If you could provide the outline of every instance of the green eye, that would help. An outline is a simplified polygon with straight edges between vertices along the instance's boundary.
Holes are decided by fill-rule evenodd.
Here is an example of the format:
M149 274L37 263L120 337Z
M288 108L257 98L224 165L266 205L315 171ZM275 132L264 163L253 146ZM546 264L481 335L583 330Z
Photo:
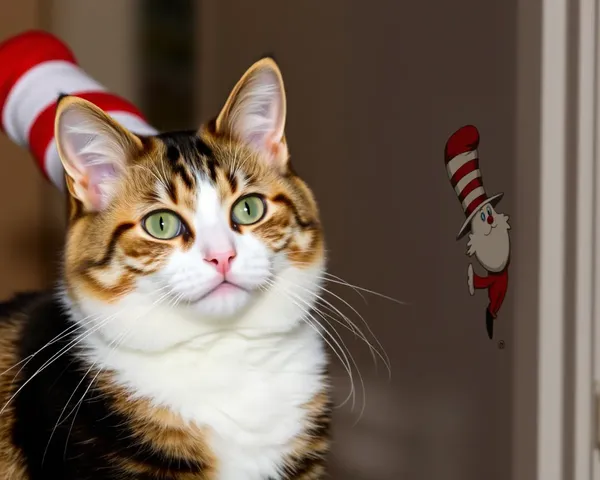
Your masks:
M143 222L143 226L147 233L158 239L165 240L171 239L176 237L181 233L182 223L178 216L175 213L167 211L161 211L159 212L153 213L147 216Z
M258 195L248 195L238 200L233 206L231 215L233 222L239 225L250 225L256 223L261 220L266 212L266 207L263 198Z

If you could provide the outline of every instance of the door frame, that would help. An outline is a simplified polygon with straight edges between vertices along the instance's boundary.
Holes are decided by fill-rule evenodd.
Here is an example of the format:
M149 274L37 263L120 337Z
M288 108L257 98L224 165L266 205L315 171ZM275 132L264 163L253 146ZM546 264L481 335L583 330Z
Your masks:
M597 153L600 145L600 132L597 121L600 111L598 100L598 83L599 63L596 58L599 51L600 33L598 29L598 0L579 0L578 45L578 75L577 150L577 201L575 206L577 215L576 270L575 286L576 298L574 321L575 329L573 352L574 359L573 420L573 480L600 480L600 464L594 440L595 430L595 381L598 377L598 362L600 358L597 351L597 327L600 323L600 305L595 299L600 299L600 249L595 247L600 237L600 172Z
M514 480L600 480L600 463L594 449L594 378L600 371L600 352L596 352L594 325L600 325L600 309L593 299L600 298L600 251L595 246L600 237L600 178L596 151L600 146L600 131L597 120L600 113L597 91L599 41L597 0L518 0L517 79L517 211L514 236L516 254L514 269L516 280L514 327L513 476Z

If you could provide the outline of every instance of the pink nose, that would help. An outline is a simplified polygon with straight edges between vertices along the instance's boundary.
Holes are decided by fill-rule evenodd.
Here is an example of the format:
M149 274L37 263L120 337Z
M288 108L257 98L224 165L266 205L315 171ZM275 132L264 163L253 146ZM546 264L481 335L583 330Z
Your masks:
M493 215L492 217L491 215L487 217L487 223L491 225L492 223L493 225L494 220Z
M213 264L217 271L223 275L225 275L230 269L232 263L236 256L236 252L232 250L229 251L216 253L211 252L207 254L204 259L208 263Z

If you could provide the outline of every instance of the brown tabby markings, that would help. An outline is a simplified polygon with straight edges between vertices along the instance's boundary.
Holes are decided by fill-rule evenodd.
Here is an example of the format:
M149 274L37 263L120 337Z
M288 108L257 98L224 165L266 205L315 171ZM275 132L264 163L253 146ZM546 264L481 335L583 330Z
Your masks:
M99 376L98 388L113 399L114 408L129 419L129 427L133 430L135 439L147 446L151 444L153 451L162 453L167 458L185 459L188 466L198 466L198 473L188 472L170 473L172 480L211 480L216 478L217 462L207 444L207 438L211 432L192 423L186 422L178 415L165 408L153 406L149 401L141 399L131 399L124 390L112 381L110 374L104 373ZM329 434L331 411L331 403L328 390L323 390L304 406L307 412L304 432L292 442L292 452L285 461L286 479L303 480L317 480L322 478L325 472L325 459L330 447ZM128 458L119 458L116 453L111 461L118 463L126 472L137 474L156 474L156 469Z
M107 464L117 465L126 474L155 476L161 474L172 480L216 480L218 464L208 445L208 440L212 431L185 421L178 415L165 408L155 406L145 399L132 399L123 388L117 385L109 372L100 372L94 386L110 400L114 410L127 418L128 426L133 433L131 437L132 443L161 454L166 458L181 459L189 468L181 472L167 471L158 472L155 465L147 465L114 452L105 457ZM294 440L291 446L292 452L285 461L287 479L317 480L323 478L325 457L329 449L329 432L331 408L328 390L323 390L305 405L306 415L304 432ZM15 421L13 404L11 402L0 417L0 470L3 480L28 480L21 453L12 442L12 429ZM16 347L19 343L23 324L26 320L26 313L16 313L0 325L0 372L4 372L20 361ZM6 404L15 391L14 382L18 367L0 376L0 407ZM96 440L92 437L80 443L88 443L93 447Z
M21 360L18 356L18 347L21 335L23 322L26 321L25 314L16 314L11 318L4 321L0 327L0 373L4 373L0 377L0 408L4 407L15 392L15 385L20 377L16 375L20 367L12 368ZM28 478L26 474L25 463L21 453L12 442L12 432L15 421L15 411L14 402L10 402L0 417L0 471L3 480L24 480Z
M103 374L99 377L98 388L113 400L113 405L116 411L128 418L129 426L134 433L134 440L139 443L140 447L151 448L155 452L160 452L165 458L182 459L192 471L175 473L169 472L169 478L173 480L208 480L216 478L216 460L207 445L206 438L208 432L204 429L184 421L181 417L165 408L153 406L148 400L130 398L124 390L112 381L110 374ZM118 463L127 473L156 475L156 467L142 464L134 459L123 457L118 457L116 453L112 460Z
M307 411L306 426L302 434L293 442L293 452L286 460L288 479L301 480L317 480L322 479L325 473L325 460L330 448L330 430L332 406L328 387L325 390L317 394L305 407Z

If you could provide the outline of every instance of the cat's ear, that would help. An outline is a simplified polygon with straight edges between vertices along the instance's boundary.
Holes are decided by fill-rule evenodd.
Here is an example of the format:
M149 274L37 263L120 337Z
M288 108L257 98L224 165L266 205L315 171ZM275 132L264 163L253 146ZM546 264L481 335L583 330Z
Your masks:
M106 207L114 191L115 185L130 159L136 156L143 148L141 140L118 123L99 108L90 102L73 96L66 96L59 99L55 121L55 137L60 158L70 181L67 182L70 193L81 202L88 211L99 211Z
M240 79L230 94L226 103L216 120L216 129L217 133L228 135L245 143L260 152L266 160L277 166L284 166L289 158L284 135L286 116L286 98L283 80L280 69L272 58L263 58L251 66Z

